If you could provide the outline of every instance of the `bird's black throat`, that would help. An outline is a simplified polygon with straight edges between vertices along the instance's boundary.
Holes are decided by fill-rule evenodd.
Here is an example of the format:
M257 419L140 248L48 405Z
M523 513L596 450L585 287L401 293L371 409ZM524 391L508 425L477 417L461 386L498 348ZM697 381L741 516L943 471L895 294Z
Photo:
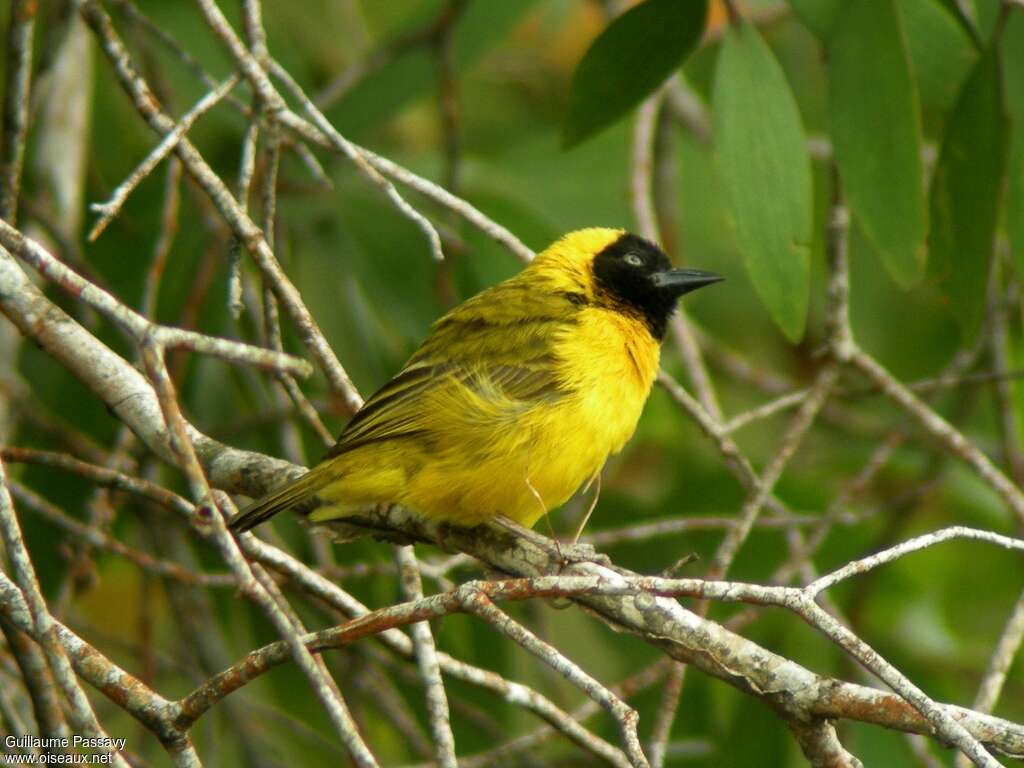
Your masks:
M638 313L652 336L660 341L664 338L668 322L681 295L686 292L674 286L659 287L654 282L653 275L671 270L671 263L662 250L646 239L626 233L595 256L593 263L593 272L597 290L619 308ZM632 256L638 257L642 263L636 265L636 259L626 259Z

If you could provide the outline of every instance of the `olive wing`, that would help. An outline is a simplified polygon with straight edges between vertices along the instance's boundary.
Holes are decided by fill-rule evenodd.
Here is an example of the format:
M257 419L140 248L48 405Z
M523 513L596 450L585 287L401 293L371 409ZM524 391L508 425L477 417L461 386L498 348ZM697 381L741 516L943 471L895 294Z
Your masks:
M426 436L441 429L457 427L473 430L503 427L529 409L564 398L571 392L560 379L557 345L565 330L575 323L575 305L567 296L547 294L541 296L513 284L500 286L480 294L437 321L432 332L402 370L365 403L324 458L329 459L365 445L381 441Z

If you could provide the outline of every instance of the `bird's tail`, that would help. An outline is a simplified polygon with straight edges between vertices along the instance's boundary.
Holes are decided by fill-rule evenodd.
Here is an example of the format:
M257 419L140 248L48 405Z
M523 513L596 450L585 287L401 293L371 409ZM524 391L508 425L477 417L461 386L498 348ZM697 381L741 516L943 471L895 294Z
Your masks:
M315 501L315 494L329 481L325 473L315 469L257 500L240 512L229 524L230 529L238 533L244 532L267 520L279 512Z

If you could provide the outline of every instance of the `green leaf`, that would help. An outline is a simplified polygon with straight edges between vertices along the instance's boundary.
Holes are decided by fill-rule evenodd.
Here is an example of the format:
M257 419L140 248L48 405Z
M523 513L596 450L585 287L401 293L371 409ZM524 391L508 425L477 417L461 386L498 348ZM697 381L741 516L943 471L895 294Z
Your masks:
M792 342L803 336L808 303L809 257L813 218L812 179L805 134L796 102L780 66L754 27L744 23L731 28L724 38L713 83L713 125L716 158L734 223L738 244L754 287L778 325Z
M981 45L977 31L956 5L956 0L898 0L895 5L901 18L906 47L912 64L911 71L919 87L921 103L936 107L944 113L954 102L960 85L978 56ZM828 44L834 34L840 34L841 17L856 3L851 0L790 0L790 5L798 19L822 42Z
M955 102L959 89L979 55L975 41L959 22L936 0L900 0L895 4L902 20L902 26L922 104L934 107L942 113L947 112Z
M1007 195L1006 227L1012 255L1019 270L1024 270L1024 129L1017 127L1012 138L1012 150L1010 154L1009 169L1010 176Z
M1005 81L1005 92L1006 106L1013 122L1015 130L1020 131L1024 126L1024 14L1017 13L1010 16L1003 33L1001 48Z
M329 109L328 116L344 135L358 139L398 113L410 103L436 88L437 78L434 57L422 46L413 46L405 51L399 45L397 55L375 70L371 71ZM453 29L453 56L458 76L467 71L512 30L538 1L536 0L503 0L499 3L470 3ZM412 15L406 14L393 23L397 28L387 33L391 40L400 40L414 33L430 20L431 6L423 6ZM279 48L287 51L294 42L289 37ZM375 10L389 3L373 4Z
M930 270L938 279L966 336L974 335L980 323L992 258L994 234L997 222L1001 189L1006 163L1009 122L1005 111L1002 77L998 49L992 46L980 58L964 85L946 124L941 148L932 183L930 250Z
M1006 219L1006 227L1012 253L1019 269L1024 270L1024 14L1017 13L1011 16L1004 31L1002 43L1006 103L1013 125L1012 148L1010 156Z
M970 37L972 41L978 49L981 49L983 43L980 35L973 22L964 13L958 1L959 0L934 0L940 5L953 17L958 24Z
M804 25L821 41L827 41L830 37L843 8L843 0L789 0L789 4L795 14Z
M851 0L838 22L829 47L831 131L835 157L849 207L895 280L904 287L919 278L924 264L927 212L921 157L922 140L917 93L894 0Z
M707 0L646 0L617 17L590 46L574 73L563 131L563 144L568 149L613 123L640 102L671 74L695 48L703 31L707 10Z

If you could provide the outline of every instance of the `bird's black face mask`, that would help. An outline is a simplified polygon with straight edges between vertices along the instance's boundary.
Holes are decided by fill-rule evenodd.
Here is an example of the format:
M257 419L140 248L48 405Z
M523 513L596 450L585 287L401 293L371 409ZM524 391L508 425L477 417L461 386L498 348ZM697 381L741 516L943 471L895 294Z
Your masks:
M698 270L673 268L664 252L651 242L632 234L625 234L594 257L593 271L597 288L614 302L640 313L651 335L660 341L664 337L667 323L680 297L696 289L725 279L714 273Z

